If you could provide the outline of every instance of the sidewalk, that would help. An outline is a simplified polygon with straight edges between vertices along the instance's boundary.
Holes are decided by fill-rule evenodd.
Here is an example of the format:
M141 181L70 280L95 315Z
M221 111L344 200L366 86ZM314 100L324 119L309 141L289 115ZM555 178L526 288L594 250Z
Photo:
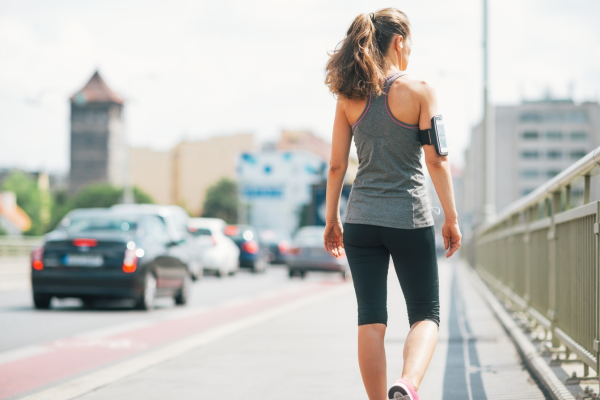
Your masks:
M229 398L260 399L365 399L356 356L356 315L354 294L350 284L336 294L243 329L165 362L101 387L78 398L83 400L108 399L225 399ZM475 290L460 267L443 260L440 264L440 283L442 306L442 318L439 343L431 365L419 391L423 400L538 399L545 398L523 366L514 346L486 304ZM393 382L401 373L403 343L409 327L401 291L391 268L388 304L390 319L386 342L388 361L388 382Z

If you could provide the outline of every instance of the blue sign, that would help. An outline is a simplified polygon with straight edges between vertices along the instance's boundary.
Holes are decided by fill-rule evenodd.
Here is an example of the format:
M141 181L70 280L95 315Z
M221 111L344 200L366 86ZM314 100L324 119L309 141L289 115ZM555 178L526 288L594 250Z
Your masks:
M266 198L279 199L283 198L284 192L282 187L255 186L244 186L242 192L243 196L247 198Z

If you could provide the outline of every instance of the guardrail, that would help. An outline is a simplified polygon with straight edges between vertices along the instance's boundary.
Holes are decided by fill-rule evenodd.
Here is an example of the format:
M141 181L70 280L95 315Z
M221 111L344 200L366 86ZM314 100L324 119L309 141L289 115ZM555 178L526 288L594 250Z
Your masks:
M0 236L0 257L8 257L29 256L32 250L42 242L43 237L26 236Z
M475 234L475 268L483 279L499 296L508 299L531 318L552 333L552 347L559 347L562 342L568 352L575 352L584 363L584 374L588 376L590 367L599 373L600 305L600 254L600 201L590 201L591 176L600 173L600 151L599 147L546 183L528 195L515 202L502 211L497 220L480 228ZM583 185L583 205L571 209L573 187Z

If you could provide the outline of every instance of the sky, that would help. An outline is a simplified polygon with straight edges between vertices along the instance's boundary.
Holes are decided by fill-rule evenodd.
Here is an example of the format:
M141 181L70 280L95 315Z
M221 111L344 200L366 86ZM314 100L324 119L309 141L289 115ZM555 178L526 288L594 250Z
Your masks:
M307 129L330 142L335 100L323 82L327 52L333 50L356 15L390 6L403 10L412 22L413 47L408 72L413 77L426 80L435 87L446 126L452 163L461 166L471 129L482 116L482 0L416 0L396 1L316 0L224 0L216 1L84 0L0 0L0 166L65 173L69 167L69 97L81 88L97 68L110 87L125 99L125 128L130 145L165 150L184 140L202 140L213 136L250 132L261 142L275 140L282 129ZM489 0L490 94L493 104L515 104L524 99L538 99L549 93L556 97L573 97L575 101L598 100L600 89L600 0Z

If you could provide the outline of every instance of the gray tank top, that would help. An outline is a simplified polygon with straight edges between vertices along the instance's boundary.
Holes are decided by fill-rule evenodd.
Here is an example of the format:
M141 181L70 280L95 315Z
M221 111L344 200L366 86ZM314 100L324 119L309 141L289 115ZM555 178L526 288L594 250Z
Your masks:
M432 226L433 222L422 165L420 161L422 150L418 137L419 130L418 125L407 124L396 119L390 111L387 99L390 88L395 80L406 74L398 72L386 79L383 96L369 96L365 109L360 117L352 127L359 163L358 171L349 198L345 216L345 222L365 224L404 229L412 229Z

